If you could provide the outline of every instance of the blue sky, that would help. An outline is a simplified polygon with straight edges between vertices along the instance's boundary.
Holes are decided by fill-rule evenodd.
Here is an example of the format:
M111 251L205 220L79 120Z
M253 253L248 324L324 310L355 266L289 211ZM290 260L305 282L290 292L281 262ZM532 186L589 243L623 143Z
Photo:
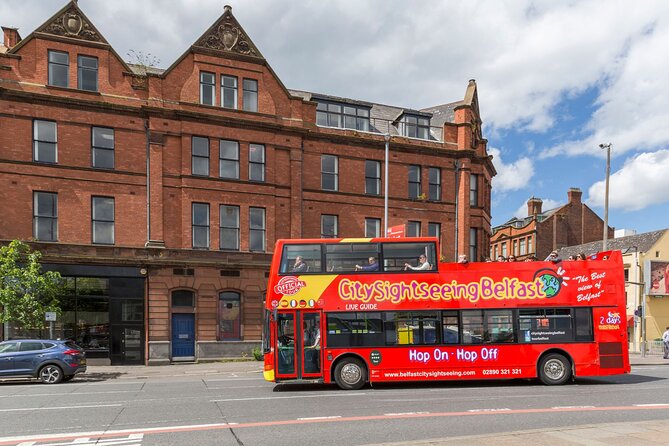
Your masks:
M526 214L526 200L533 196L544 200L544 210L565 204L569 187L580 187L585 203L603 217L605 152L598 147L600 143L612 143L609 225L644 232L669 227L669 89L667 83L669 68L669 2L660 0L637 2L606 0L557 1L549 0L482 1L436 0L409 1L399 0L324 1L222 0L80 0L78 4L123 58L132 50L157 57L157 67L167 68L222 14L225 2L232 6L234 15L287 87L410 108L422 108L463 99L468 80L476 78L484 130L498 175L493 181L493 226ZM18 27L23 38L64 5L65 0L1 0L0 25Z

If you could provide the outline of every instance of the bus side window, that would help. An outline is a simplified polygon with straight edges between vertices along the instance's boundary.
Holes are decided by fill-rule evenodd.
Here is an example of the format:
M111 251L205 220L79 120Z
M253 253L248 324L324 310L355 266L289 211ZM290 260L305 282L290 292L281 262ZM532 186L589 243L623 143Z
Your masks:
M442 342L445 344L459 344L459 325L457 311L444 311L442 317Z

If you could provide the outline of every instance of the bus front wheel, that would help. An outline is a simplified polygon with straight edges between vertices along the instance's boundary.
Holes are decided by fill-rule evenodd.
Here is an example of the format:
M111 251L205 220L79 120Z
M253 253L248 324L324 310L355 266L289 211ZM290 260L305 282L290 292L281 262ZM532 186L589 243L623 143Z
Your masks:
M540 362L538 375L542 383L546 385L560 385L565 383L571 378L571 366L569 360L563 355L555 353L551 353L543 357Z
M362 388L366 382L366 374L367 376L366 368L360 359L353 358L346 358L339 362L335 368L335 381L340 388L346 390L356 390Z

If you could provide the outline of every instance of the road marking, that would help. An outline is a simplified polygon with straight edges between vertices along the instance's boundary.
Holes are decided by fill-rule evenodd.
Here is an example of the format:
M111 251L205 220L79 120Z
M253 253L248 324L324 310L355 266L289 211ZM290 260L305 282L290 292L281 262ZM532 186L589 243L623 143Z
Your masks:
M228 429L232 427L236 429L249 428L262 428L278 426L287 426L303 424L330 423L345 423L369 421L381 421L389 419L387 415L368 415L364 416L312 419L264 421L247 422L234 424L230 423L221 423L194 425L183 425L101 431L35 435L8 437L0 437L0 446L15 445L20 442L37 441L63 441L86 437L94 437L100 439L113 439L131 434L142 434L146 435L155 434L218 430ZM402 415L395 416L398 418L439 418L462 417L482 417L501 416L521 414L540 414L545 413L603 411L617 412L647 410L669 410L669 404L654 405L616 406L607 406L587 408L555 409L551 408L490 410L449 412Z
M340 416L324 416L320 417L311 417L301 418L297 418L298 421L303 421L320 420L337 419L342 417Z
M476 409L468 410L467 412L473 413L488 412L499 412L510 411L513 409L507 408L485 408L481 409Z
M101 404L97 405L75 406L66 406L42 407L25 408L9 409L0 409L0 412L6 413L7 412L30 411L45 410L63 410L82 409L91 408L114 407L121 407L123 404Z
M556 410L565 409L586 409L593 408L596 406L592 406L585 405L581 406L555 406L550 408Z
M290 399L313 398L320 398L339 397L362 396L367 394L363 392L358 393L337 394L327 395L320 394L314 395L303 395L285 396L263 397L234 398L226 399L222 399L210 400L210 402L222 402L245 401L270 400L281 399Z
M16 446L44 446L91 445L118 446L116 445L141 445L143 434L132 434L124 438L119 438L103 439L87 437L77 438L71 442L61 443L63 442L53 443L40 443L33 441L20 443Z
M401 417L417 415L423 415L431 413L429 412L405 412L403 413L385 413L384 416L391 417Z
M139 390L128 390L110 391L88 392L77 392L55 393L27 394L7 395L0 396L0 398L6 398L13 397L11 398L20 397L41 397L58 396L81 395L104 394L113 394L128 393L132 393L143 392Z
M669 406L669 404L665 403L657 403L653 404L636 404L633 406L638 407L665 407Z

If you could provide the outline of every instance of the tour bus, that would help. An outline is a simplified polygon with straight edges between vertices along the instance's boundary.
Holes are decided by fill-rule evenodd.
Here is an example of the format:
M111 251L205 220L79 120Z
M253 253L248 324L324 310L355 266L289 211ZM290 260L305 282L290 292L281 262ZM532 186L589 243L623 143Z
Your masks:
M576 377L622 374L630 372L626 323L624 276L621 253L617 251L599 253L584 261L482 262L458 263L440 261L437 238L393 238L345 239L279 240L276 244L267 287L263 329L264 379L273 382L311 382L336 383L341 389L358 389L368 383L435 380L537 378L548 386L562 384Z

